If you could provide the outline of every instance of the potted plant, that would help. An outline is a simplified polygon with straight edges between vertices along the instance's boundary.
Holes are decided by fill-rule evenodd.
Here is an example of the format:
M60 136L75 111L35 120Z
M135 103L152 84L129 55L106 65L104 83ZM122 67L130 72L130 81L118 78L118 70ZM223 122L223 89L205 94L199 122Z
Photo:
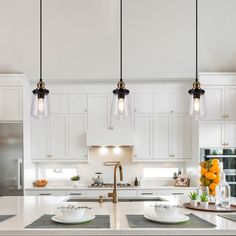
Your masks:
M190 192L189 196L190 198L190 203L192 207L197 207L198 201L198 196L197 192Z
M80 181L80 176L78 175L74 175L76 176L71 177L71 181L72 181L74 187L77 187L78 185L79 179Z
M200 203L201 207L205 209L208 208L208 196L205 192L202 192L201 196L200 194L200 198L201 202Z

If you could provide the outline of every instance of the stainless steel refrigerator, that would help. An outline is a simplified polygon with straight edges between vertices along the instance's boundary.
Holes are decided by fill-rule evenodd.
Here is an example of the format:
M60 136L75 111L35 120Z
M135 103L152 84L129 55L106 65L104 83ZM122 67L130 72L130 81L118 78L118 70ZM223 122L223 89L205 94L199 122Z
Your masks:
M23 124L17 123L0 123L0 196L18 196L23 195Z

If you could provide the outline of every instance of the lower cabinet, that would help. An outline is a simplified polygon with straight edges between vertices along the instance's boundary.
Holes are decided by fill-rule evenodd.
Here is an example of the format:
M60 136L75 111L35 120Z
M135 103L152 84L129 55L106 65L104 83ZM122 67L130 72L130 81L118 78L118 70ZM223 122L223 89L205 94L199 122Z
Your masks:
M66 196L66 190L25 190L25 195L28 196Z
M149 197L156 196L158 191L153 189L150 189L146 190L137 190L137 196L140 197Z
M84 197L88 196L87 195L85 190L67 190L66 193L67 196Z

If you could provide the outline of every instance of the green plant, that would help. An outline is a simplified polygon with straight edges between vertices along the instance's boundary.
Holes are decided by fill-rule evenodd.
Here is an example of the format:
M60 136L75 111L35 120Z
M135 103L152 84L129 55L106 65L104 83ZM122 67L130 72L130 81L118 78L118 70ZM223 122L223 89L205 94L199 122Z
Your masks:
M198 195L197 192L193 191L195 192L190 192L189 195L190 199L193 200L197 200L198 199Z
M80 180L80 176L78 175L71 177L71 181L79 181Z
M200 200L203 202L208 202L208 196L204 191L200 196Z

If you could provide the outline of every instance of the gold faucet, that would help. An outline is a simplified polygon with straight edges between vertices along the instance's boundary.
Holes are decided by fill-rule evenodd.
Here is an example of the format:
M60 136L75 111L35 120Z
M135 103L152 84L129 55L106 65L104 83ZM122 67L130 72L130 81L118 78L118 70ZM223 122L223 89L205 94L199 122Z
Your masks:
M118 202L117 191L117 181L116 177L117 169L119 166L120 177L120 181L123 181L123 170L121 165L119 164L121 163L119 163L115 165L114 170L114 188L112 193L108 193L108 197L112 197L112 201L113 203L117 203Z

